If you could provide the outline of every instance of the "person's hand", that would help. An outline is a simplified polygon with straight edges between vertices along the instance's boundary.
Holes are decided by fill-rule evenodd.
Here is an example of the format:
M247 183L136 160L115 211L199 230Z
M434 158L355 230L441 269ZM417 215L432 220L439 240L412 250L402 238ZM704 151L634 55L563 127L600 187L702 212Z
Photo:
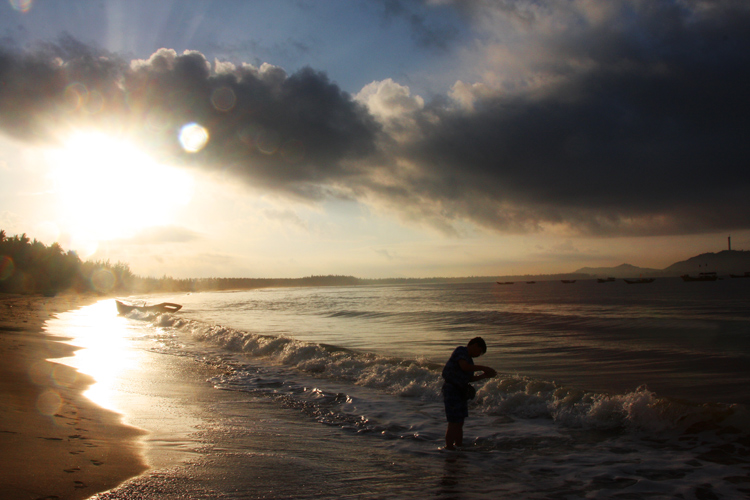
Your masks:
M484 376L487 378L492 378L496 376L497 374L497 373L494 369L490 368L489 368L484 372Z

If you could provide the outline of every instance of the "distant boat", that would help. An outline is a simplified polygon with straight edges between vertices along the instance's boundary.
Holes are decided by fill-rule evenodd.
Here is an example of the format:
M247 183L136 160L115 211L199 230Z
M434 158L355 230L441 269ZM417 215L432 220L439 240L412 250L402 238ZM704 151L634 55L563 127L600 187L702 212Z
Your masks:
M655 280L655 278L638 278L634 279L624 279L624 281L628 284L644 284L653 283Z
M512 285L515 283L513 282L497 282L497 284L502 285Z
M149 306L145 305L141 305L127 304L118 300L116 300L117 309L119 314L126 314L134 310L138 310L144 312L172 313L176 312L182 308L182 305L165 302Z
M685 282L706 281L716 281L718 278L716 272L703 272L696 277L688 275L682 275L681 277Z
M597 279L598 284L599 283L614 282L617 280L613 277L610 277L606 278L601 278Z
M575 283L578 280L561 280L562 283L569 284Z
M750 278L750 271L749 271L747 272L746 272L742 275L738 275L730 274L730 277L733 278Z
M527 281L526 284L536 284L536 281Z

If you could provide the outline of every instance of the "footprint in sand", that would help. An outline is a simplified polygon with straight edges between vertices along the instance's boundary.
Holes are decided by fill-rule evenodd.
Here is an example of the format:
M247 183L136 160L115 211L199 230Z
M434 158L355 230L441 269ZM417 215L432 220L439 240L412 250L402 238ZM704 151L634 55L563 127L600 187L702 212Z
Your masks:
M39 437L39 438L52 441L62 441L62 438L54 437Z
M89 461L95 466L99 466L103 464L103 462L93 459Z
M78 489L87 487L86 486L86 484L81 481L74 481L74 487Z
M72 467L74 468L64 469L64 472L68 473L72 473L80 471L80 467Z

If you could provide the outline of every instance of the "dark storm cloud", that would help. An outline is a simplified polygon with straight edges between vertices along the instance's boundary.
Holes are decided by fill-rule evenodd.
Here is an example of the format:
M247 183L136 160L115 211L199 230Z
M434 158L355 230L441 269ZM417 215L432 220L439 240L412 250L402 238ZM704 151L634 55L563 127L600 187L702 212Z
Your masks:
M290 75L270 65L237 67L218 63L214 69L199 52L187 52L179 56L172 50L161 49L148 60L129 63L87 47L70 38L64 38L58 44L45 46L31 53L0 52L0 126L8 134L28 140L55 140L63 137L67 128L89 124L137 137L159 158L230 171L247 182L309 197L321 196L323 185L348 175L344 162L372 153L378 127L365 109L320 72L307 68ZM178 139L181 126L194 122L205 128L210 138L206 147L193 154L184 151Z
M491 228L518 231L535 230L544 225L559 224L584 234L671 234L750 228L750 149L748 139L750 108L750 9L746 2L649 2L612 2L623 8L619 14L545 39L541 33L536 40L547 53L537 57L505 90L477 93L471 107L456 108L444 101L430 103L415 116L419 139L402 142L398 155L422 167L421 174L403 186L401 204L416 205L418 200L441 200L438 208L448 219L465 217ZM533 32L551 14L532 9L520 13L516 8L511 15L524 20L524 29Z
M0 126L5 133L29 140L54 140L71 127L89 123L135 136L158 157L207 169L220 169L252 186L308 199L347 195L393 211L404 218L459 235L462 220L498 231L523 232L550 229L571 234L610 235L685 234L750 228L750 147L747 140L750 111L750 5L744 0L685 1L649 0L594 2L569 0L496 2L463 0L456 3L480 31L472 64L487 77L486 85L458 82L447 95L427 103L390 79L368 85L353 99L322 73L307 67L291 75L276 66L236 66L208 61L197 51L178 55L164 48L146 61L126 62L67 38L32 52L0 51ZM195 153L187 153L178 142L179 128L192 121L208 130L208 146ZM409 15L408 2L385 2L393 15Z

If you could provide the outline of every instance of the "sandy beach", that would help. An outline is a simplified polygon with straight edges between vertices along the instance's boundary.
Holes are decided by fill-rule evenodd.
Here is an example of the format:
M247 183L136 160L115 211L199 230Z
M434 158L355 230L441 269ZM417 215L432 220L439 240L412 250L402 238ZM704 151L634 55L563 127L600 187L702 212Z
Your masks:
M93 303L102 298L94 295L83 296L68 294L52 297L0 294L0 389L2 393L0 408L0 481L5 499L82 499L114 487L126 479L146 470L139 444L142 431L123 424L120 415L99 407L83 396L83 391L92 383L91 379L78 373L73 368L54 362L55 358L70 356L75 348L50 338L43 331L44 322L58 313Z

